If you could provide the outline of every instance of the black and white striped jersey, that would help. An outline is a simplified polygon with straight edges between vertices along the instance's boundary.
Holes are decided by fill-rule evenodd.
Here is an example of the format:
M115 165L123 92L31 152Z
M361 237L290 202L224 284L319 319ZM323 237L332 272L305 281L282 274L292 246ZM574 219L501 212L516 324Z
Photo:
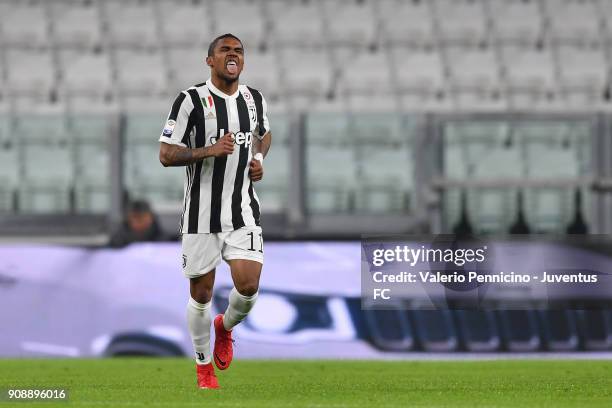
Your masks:
M234 230L246 226L260 225L260 203L248 174L249 168L248 164L253 156L252 147L253 137L263 138L264 134L270 130L266 102L260 92L244 85L239 85L237 93L228 96L214 86L210 80L189 88L178 95L172 107L159 141L194 148L212 145L227 132L232 132L235 137L235 148L232 154L224 157L210 157L186 167L186 177L184 185L184 200L181 221L181 232L185 234L200 233L214 233Z

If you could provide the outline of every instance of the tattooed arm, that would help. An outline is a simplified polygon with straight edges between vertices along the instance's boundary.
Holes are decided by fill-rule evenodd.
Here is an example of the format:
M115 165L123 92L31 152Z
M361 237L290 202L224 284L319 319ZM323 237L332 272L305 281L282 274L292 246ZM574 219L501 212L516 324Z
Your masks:
M207 147L193 148L189 148L167 143L160 143L160 147L159 160L164 167L175 166L186 166L208 157L218 157L232 154L234 147L233 134L227 133L213 145Z

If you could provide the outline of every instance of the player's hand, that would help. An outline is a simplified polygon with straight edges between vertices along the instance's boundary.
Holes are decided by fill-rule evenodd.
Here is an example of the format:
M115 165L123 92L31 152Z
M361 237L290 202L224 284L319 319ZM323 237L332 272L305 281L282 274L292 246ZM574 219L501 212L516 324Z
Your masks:
M234 149L234 138L233 134L228 132L219 139L212 147L212 152L214 157L220 157L228 155L233 153Z
M251 180L255 182L260 181L263 177L263 168L262 163L258 160L254 158L250 161L249 168L249 175Z

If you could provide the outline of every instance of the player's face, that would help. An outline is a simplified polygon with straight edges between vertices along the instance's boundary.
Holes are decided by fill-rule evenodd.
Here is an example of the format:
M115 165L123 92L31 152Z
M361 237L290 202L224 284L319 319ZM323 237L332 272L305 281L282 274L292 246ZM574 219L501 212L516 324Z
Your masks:
M212 56L207 58L207 62L208 64L217 76L227 81L237 81L243 68L244 60L244 52L241 42L233 38L224 38L217 43Z

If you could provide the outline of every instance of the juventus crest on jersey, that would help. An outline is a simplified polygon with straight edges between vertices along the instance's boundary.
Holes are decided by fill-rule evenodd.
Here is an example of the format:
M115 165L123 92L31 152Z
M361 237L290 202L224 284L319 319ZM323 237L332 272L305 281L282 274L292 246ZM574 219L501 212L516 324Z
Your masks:
M234 134L235 149L232 154L222 157L209 157L186 167L186 177L184 185L184 199L181 229L181 233L214 233L234 230L246 226L260 225L260 204L252 182L249 177L249 163L253 155L252 146L254 137L261 139L269 129L266 103L261 92L241 84L234 95L227 95L215 87L210 80L189 88L178 95L172 107L159 141L191 148L210 146L226 133L230 132Z

